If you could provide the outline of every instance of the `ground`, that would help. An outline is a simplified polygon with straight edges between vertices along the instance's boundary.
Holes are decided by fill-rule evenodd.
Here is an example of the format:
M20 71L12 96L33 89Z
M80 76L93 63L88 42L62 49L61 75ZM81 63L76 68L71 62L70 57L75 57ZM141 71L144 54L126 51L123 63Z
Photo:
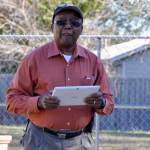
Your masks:
M100 150L137 150L150 150L150 132L136 131L128 132L110 131L100 131L99 137L100 141L99 142L100 146ZM6 126L2 125L4 126L0 126L0 135L12 135L12 141L9 145L9 146L8 150L22 150L22 148L19 142L23 134L23 130L26 128L23 126ZM95 139L95 135L93 132L93 136Z

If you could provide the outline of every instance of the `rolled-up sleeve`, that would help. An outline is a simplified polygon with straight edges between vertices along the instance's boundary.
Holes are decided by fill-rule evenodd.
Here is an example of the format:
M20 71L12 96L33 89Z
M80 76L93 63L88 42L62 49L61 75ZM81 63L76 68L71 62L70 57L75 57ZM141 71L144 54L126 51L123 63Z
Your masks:
M38 96L34 96L33 94L34 82L33 83L35 76L35 67L33 63L31 64L30 58L29 60L27 56L26 58L24 58L19 66L15 75L6 93L6 108L8 112L14 113L25 116L28 118L28 116L32 113L38 112L37 104Z
M98 109L95 111L99 114L104 115L108 115L112 113L114 108L114 104L112 92L111 92L108 80L108 78L103 65L101 61L99 60L97 60L96 71L95 69L96 73L95 71L97 77L96 80L96 84L99 85L100 85L100 89L103 94L104 97L106 101L106 104L104 108L102 109Z

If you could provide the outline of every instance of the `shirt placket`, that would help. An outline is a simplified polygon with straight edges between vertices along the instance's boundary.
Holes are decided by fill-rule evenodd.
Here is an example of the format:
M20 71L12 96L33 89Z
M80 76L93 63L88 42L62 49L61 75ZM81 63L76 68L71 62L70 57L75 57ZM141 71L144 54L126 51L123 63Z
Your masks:
M65 77L66 75L66 80L65 78L66 82L66 86L72 85L71 84L71 78L72 80L71 75L71 64L69 63L67 63L66 68L66 72L65 70L66 74Z
M72 72L71 69L72 71L71 67L71 63L67 63L66 66L66 71L65 69L66 75L65 73L66 80L65 78L66 82L66 86L71 86L72 84L72 79L71 74L72 76ZM74 116L70 117L69 117L68 121L65 123L66 127L66 128L70 128L74 123L74 121L72 117ZM72 109L69 105L67 108L66 106L66 112L68 113L72 113Z

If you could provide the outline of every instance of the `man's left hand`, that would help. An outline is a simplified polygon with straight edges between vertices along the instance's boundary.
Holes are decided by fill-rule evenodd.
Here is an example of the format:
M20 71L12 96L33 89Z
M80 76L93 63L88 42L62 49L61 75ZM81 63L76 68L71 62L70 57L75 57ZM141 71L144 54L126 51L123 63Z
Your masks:
M94 107L96 109L103 109L105 107L106 103L106 101L101 92L100 91L96 93L94 93L85 98L85 100L84 100L86 104L92 106L90 107Z

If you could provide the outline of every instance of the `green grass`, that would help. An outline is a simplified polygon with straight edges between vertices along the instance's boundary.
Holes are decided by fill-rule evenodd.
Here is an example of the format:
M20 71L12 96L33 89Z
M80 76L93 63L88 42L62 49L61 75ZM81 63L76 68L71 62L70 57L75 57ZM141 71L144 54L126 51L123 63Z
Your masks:
M137 150L150 150L150 132L138 131L122 132L120 131L100 131L99 137L100 141L99 140L100 146L100 150ZM1 125L0 128L0 135L12 135L12 141L9 145L9 149L7 150L21 150L20 140L23 134L23 130L26 128L23 126L7 126ZM94 132L93 135L95 135ZM95 136L94 137L95 139Z
M128 131L130 132L124 131L126 132L118 131L101 131L100 134L100 142L101 150L150 150L150 132L142 131Z

